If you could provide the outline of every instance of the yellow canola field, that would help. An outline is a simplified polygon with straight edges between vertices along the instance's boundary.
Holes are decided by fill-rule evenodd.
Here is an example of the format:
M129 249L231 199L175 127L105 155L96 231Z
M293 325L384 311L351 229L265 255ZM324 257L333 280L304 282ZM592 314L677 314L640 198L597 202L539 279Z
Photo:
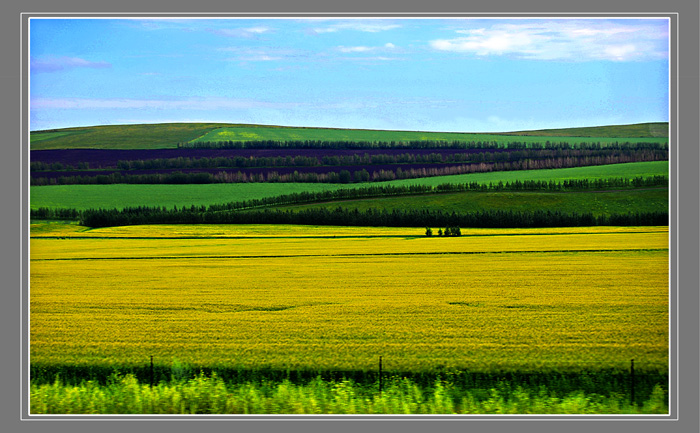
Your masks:
M202 239L157 239L144 237L168 237L166 228L130 227L104 230L103 237L126 237L121 239L32 239L30 245L30 350L32 363L123 366L147 364L152 354L156 363L168 365L175 360L196 366L252 368L375 370L378 356L382 356L387 370L435 371L440 369L511 370L627 368L632 358L637 368L666 370L668 361L668 228L582 228L535 230L464 230L461 238L425 238L415 229L346 228L343 237L332 238L332 228L268 227L264 237L259 228L240 226L179 226L177 230L199 232ZM248 237L230 234L246 232Z
M143 225L97 228L84 227L74 223L47 223L43 222L30 225L31 238L50 237L113 237L128 238L141 237L145 238L160 237L164 238L187 237L289 237L394 236L408 237L425 235L425 229L412 227L372 227L338 226L242 224L238 225L223 224L197 225L176 224L170 225ZM626 227L571 227L529 228L461 228L463 236L473 235L554 234L617 233L658 233L668 237L668 227L628 226ZM439 227L432 227L435 237Z

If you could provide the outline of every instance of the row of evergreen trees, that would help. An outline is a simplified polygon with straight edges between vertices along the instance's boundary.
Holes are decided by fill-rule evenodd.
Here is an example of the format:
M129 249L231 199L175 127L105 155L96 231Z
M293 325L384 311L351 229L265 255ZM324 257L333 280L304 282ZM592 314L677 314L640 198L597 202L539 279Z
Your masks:
M216 212L205 212L185 210L166 210L155 208L130 208L122 210L87 210L82 213L80 224L92 228L102 227L153 224L289 224L312 225L365 226L412 227L426 227L437 226L462 227L507 228L591 226L659 226L668 225L668 212L643 212L607 215L594 215L590 213L565 213L557 211L527 211L497 210L462 213L433 210L404 210L368 209L364 211L339 207L333 210L322 208L314 208L297 211L263 210Z
M294 167L336 166L366 166L384 164L420 164L467 163L518 161L527 159L536 160L556 158L605 157L625 157L631 160L659 160L668 159L668 151L661 149L581 149L550 149L546 150L526 149L521 150L502 152L486 151L474 153L438 153L422 154L418 153L384 154L369 155L369 154L305 156L245 156L223 157L188 157L121 160L111 164L97 165L93 163L92 168L113 168L124 170L198 169L229 168ZM35 161L30 163L30 172L90 170L90 162L79 162L75 165L58 162Z
M649 142L619 141L602 143L598 141L571 143L566 141L566 137L562 137L561 141L527 142L519 141L515 138L508 137L501 141L489 140L417 140L395 141L366 141L295 140L283 141L279 140L219 141L210 141L178 143L178 148L217 149L492 149L582 149L614 149L618 150L633 149L645 149L668 150L668 143Z
M214 174L207 172L184 173L180 171L150 174L137 174L116 172L108 174L76 175L52 177L44 176L36 172L31 175L31 185L102 184L126 183L131 184L186 184L258 182L283 183L289 182L320 183L378 182L399 179L406 179L499 171L533 170L593 166L635 162L665 160L659 155L647 152L634 156L617 155L551 158L540 160L525 159L511 162L473 163L460 165L419 167L404 169L398 167L386 170L382 169L370 173L365 167L351 172L345 169L323 173L293 171L293 173L281 174L273 169L247 173L222 171Z
M399 196L422 194L468 192L531 191L551 192L597 190L624 188L661 187L668 186L668 177L658 175L646 177L624 178L576 179L559 181L549 180L521 180L493 183L480 183L476 182L462 183L445 183L434 186L430 185L372 185L360 188L352 188L314 192L306 191L295 193L228 203L211 205L207 208L209 212L258 208L262 207L313 203L320 202Z

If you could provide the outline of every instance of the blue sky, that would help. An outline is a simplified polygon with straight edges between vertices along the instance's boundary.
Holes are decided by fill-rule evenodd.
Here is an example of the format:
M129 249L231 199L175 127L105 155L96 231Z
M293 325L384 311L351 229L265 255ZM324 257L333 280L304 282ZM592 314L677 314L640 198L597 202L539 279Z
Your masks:
M668 121L669 58L668 20L662 19L360 19L30 19L30 129L35 130L92 125L179 122L214 122L375 129L476 132L486 132Z

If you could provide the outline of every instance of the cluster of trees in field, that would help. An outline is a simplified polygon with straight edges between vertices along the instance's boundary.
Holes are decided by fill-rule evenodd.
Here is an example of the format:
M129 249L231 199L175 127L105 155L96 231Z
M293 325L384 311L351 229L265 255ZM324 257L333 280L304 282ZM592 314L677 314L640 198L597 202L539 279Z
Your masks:
M457 237L461 236L461 231L460 227L454 226L456 227L446 227L443 232L442 228L438 229L437 236L440 237ZM426 226L426 231L425 233L427 237L432 237L433 233L432 228Z
M620 188L634 188L668 186L668 176L622 178L578 179L560 181L530 180L521 180L493 183L447 183L434 186L428 185L374 185L363 187L314 192L308 191L290 194L205 206L193 206L181 208L182 211L204 213L245 210L266 207L373 198L442 193L467 192L532 191L554 192L569 191L602 190ZM80 210L43 207L31 210L30 215L32 219L80 219L83 214Z
M455 227L513 228L540 227L597 226L641 226L650 225L657 226L668 225L668 212L643 212L595 216L591 213L565 213L557 211L529 211L525 212L508 210L484 211L465 213L447 212L432 210L404 210L368 209L364 211L339 207L333 210L322 208L314 208L297 211L263 210L211 212L187 209L167 209L159 207L134 207L121 210L91 209L82 212L80 224L89 227L102 227L153 224L289 224L312 225L414 227L444 226Z
M133 174L126 172L115 172L102 174L98 171L87 175L60 175L52 176L33 173L30 185L101 184L127 183L142 184L180 184L268 182L340 183L379 181L498 171L532 170L566 168L636 162L666 160L667 152L640 151L633 154L613 154L594 156L555 157L542 159L525 159L501 162L484 162L445 166L435 165L425 166L389 167L371 171L373 165L357 166L357 170L342 169L337 171L317 172L316 168L308 167L306 172L301 168L290 173L281 173L277 170L255 169L247 172L243 171L193 172L168 171L163 173Z
M660 160L668 158L668 151L661 149L549 149L543 150L525 149L511 151L497 152L493 151L454 153L434 153L368 154L305 156L267 156L203 157L196 158L188 157L120 160L114 166L120 170L155 170L230 168L340 166L366 166L384 164L422 164L499 162L527 160L543 160L555 158L611 157L622 157L632 161ZM35 161L30 163L30 172L73 170L86 170L90 168L90 162L79 162L75 165L58 162Z
M219 149L329 149L394 149L398 148L413 149L542 149L558 150L569 149L592 150L608 149L621 150L637 149L668 150L668 143L617 141L608 143L592 142L569 143L564 136L561 141L553 142L523 142L515 140L510 136L501 141L470 141L426 140L392 141L335 141L313 140L261 140L239 141L207 141L183 143L178 143L178 148Z

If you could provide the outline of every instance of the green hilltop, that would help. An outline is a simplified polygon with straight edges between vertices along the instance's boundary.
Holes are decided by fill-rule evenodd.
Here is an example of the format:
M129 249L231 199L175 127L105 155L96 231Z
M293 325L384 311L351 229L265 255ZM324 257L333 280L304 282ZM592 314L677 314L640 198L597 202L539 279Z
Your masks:
M215 129L227 126L226 124L206 123L167 123L159 124L113 125L69 128L41 131L31 131L30 136L30 150L85 148L125 149L172 148L177 147L177 143L191 141Z
M643 138L662 137L667 138L669 135L669 122L655 122L653 123L646 123L622 125L616 125L592 127L567 128L563 129L549 129L526 131L513 132L507 133L507 135L528 136L553 136L557 137L561 136L574 137L596 137L627 138L636 137Z
M643 141L666 142L668 135L668 122L581 128L550 129L544 130L501 133L465 133L321 128L288 127L282 126L216 123L174 123L94 126L35 131L30 132L30 150L83 148L102 149L141 149L176 148L179 143L210 141L243 141L266 140L286 141L299 140L349 141L491 141L505 142L520 141L524 142L561 141L562 137L570 137L569 141L594 141L607 142L622 138Z

